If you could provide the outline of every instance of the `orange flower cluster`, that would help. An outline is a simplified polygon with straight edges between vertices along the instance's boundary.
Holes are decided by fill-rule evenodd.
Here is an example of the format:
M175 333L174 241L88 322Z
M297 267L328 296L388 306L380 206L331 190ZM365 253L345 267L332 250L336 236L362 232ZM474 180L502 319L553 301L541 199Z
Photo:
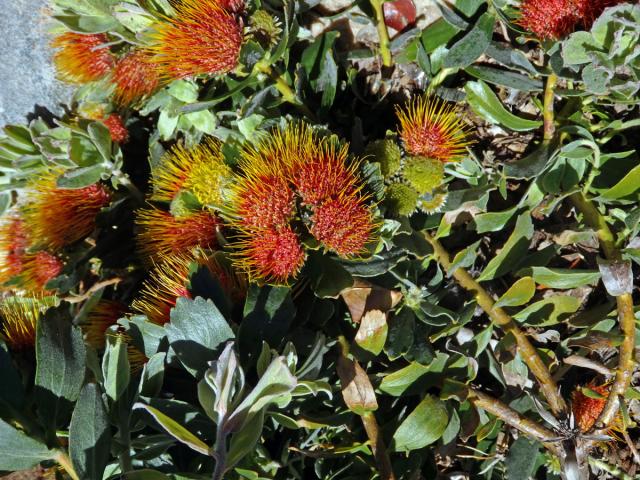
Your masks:
M235 68L238 63L240 49L243 39L241 26L231 12L227 11L224 7L236 8L238 1L226 0L222 6L218 0L183 0L175 5L176 18L166 18L164 22L157 24L151 37L153 42L149 47L149 52L161 78L171 80L205 74L224 74Z
M53 58L57 70L61 79L70 83L85 83L98 80L106 76L112 69L115 63L115 58L104 44L108 42L106 34L83 34L68 32L56 37L51 44L56 51Z
M239 232L237 260L251 279L277 284L286 284L297 277L305 262L306 255L303 245L304 232L309 233L327 249L343 257L350 257L364 253L366 244L372 239L376 224L367 196L362 193L362 184L357 174L358 162L350 162L346 145L340 145L328 138L320 138L305 124L273 132L257 146L245 149L240 160L241 174L233 189L231 205L228 215L231 223Z
M466 129L459 117L459 113L456 107L445 103L435 96L416 97L407 107L397 110L397 115L400 125L399 134L407 153L414 156L420 156L438 160L442 162L452 162L459 161L466 152L466 148L471 142L466 139Z
M581 27L589 30L593 23L602 13L607 8L622 2L624 0L524 0L521 4L517 23L528 31L533 33L538 38L544 40L559 40Z
M143 98L155 92L158 88L160 84L160 79L154 65L150 61L148 53L142 50L133 50L119 59L113 71L112 83L114 84L114 99L117 104L123 106L128 106L134 104Z

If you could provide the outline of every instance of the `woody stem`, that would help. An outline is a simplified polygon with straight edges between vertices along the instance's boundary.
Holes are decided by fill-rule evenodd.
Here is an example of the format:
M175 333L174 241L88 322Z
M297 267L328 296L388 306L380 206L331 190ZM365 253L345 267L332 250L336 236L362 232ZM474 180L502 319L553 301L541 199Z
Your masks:
M255 70L268 76L274 81L274 85L282 96L283 100L295 106L306 116L311 120L315 119L315 116L304 103L302 103L295 92L291 87L284 76L275 71L272 66L260 60L255 66Z
M549 370L536 349L510 316L501 307L496 307L493 299L485 289L463 268L456 268L451 274L458 284L474 295L478 304L494 323L500 327L505 333L509 333L515 338L519 353L526 364L539 383L541 390L553 413L557 415L566 409L566 404L559 392L558 387L551 375ZM425 232L425 238L433 248L435 258L447 272L451 271L451 262L450 255L437 239Z

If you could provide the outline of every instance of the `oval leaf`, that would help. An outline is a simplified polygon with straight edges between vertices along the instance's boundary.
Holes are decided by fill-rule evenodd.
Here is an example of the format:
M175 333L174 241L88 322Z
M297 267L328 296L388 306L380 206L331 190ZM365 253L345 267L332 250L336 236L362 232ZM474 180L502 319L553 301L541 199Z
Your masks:
M393 447L395 451L406 452L422 448L438 440L444 432L448 424L449 419L446 407L443 401L431 395L427 395L399 426L393 436Z
M525 304L534 296L536 286L535 281L530 277L523 277L514 283L496 303L494 307L503 307L520 306Z

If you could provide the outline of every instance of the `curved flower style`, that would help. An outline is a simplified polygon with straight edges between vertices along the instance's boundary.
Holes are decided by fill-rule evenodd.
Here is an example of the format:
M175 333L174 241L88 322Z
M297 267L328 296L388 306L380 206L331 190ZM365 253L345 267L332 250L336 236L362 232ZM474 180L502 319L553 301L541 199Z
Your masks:
M240 161L241 173L232 191L231 206L227 213L231 225L240 232L237 248L236 260L252 279L275 284L287 284L296 278L304 264L306 256L303 246L304 236L312 235L327 249L345 257L361 254L377 227L366 195L361 194L362 183L357 175L358 163L349 161L347 146L341 146L331 139L319 138L310 127L302 124L273 132L255 147L245 148Z
M163 325L170 321L170 311L176 304L178 298L183 297L191 298L187 285L189 279L191 263L198 260L190 253L168 256L151 270L149 278L144 284L138 296L131 305L134 312L145 315L149 321L159 325Z
M57 172L48 172L31 183L27 204L23 207L23 217L26 228L33 242L52 249L57 250L84 238L94 230L96 216L102 208L108 205L111 199L111 192L103 185L98 183L79 189L64 189L57 187L56 182L58 176Z
M92 309L87 316L86 322L82 324L82 329L84 333L86 342L97 350L104 348L105 344L105 336L107 329L111 326L116 324L118 319L122 317L126 312L126 306L120 302L106 299L101 299Z
M103 45L109 41L105 34L83 34L68 32L54 38L51 45L55 52L53 58L60 79L66 82L80 84L98 80L106 76L114 68L115 60L109 49Z
M51 280L60 275L64 267L64 263L60 258L53 254L46 251L40 251L33 254L25 254L22 259L23 265L21 276L21 286L28 290L33 292L44 291L48 292L45 288L47 283Z
M20 274L23 268L23 256L28 246L28 238L23 220L14 212L6 216L0 224L0 284L3 284L11 280Z
M150 198L157 201L171 202L181 190L190 190L203 206L221 206L224 202L225 191L232 177L232 170L226 165L219 141L208 139L195 147L189 149L180 144L173 147L167 154L162 157L161 164L153 176L153 192Z
M216 246L216 232L219 226L219 219L207 211L195 212L185 216L177 217L168 212L155 208L139 210L136 215L136 223L141 229L137 237L137 241L141 254L148 259L155 260L161 260L174 254L185 253L196 247L210 248Z
M17 351L32 350L35 345L37 323L48 308L55 305L55 299L44 297L8 297L0 302L0 336L12 350Z
M156 66L161 78L169 80L199 75L215 75L227 73L236 67L243 38L242 29L232 14L223 8L217 0L183 0L175 6L176 18L166 18L165 22L156 24L155 31L151 36L152 42L148 50L152 56L151 60Z
M142 50L133 50L118 60L113 71L112 83L114 84L114 93L113 95L115 103L122 106L129 106L134 104L146 96L150 95L156 91L160 84L160 79L155 66L151 61L149 54Z
M464 154L467 146L472 142L467 140L464 126L458 115L457 107L447 104L436 97L422 96L415 99L405 107L396 109L397 116L400 124L399 133L406 150L410 155L421 156L436 159L442 162L452 162L459 161Z

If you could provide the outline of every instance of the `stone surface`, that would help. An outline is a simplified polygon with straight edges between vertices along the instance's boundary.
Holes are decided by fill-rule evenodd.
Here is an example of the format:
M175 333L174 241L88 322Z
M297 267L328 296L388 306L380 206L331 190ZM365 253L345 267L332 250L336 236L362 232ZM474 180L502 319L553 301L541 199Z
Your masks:
M48 46L50 38L47 32L49 21L45 11L48 0L0 0L2 11L0 18L0 31L3 37L0 43L0 127L8 123L25 123L27 115L43 107L57 114L63 112L59 104L68 102L72 90L56 80L54 68L51 63L51 51Z

